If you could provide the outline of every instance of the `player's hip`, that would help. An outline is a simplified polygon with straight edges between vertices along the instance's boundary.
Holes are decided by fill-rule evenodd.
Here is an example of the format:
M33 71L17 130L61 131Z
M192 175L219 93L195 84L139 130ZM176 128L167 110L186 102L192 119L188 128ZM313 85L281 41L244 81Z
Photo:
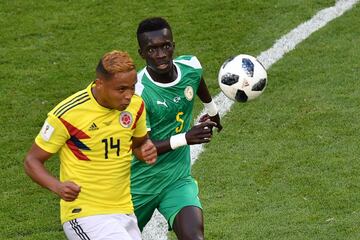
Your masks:
M86 217L78 218L68 221L63 224L63 228L66 235L69 240L86 240L90 239L94 240L107 239L111 239L118 240L116 239L133 240L141 240L141 234L139 229L137 225L137 217L133 214L105 214L103 215L95 215Z

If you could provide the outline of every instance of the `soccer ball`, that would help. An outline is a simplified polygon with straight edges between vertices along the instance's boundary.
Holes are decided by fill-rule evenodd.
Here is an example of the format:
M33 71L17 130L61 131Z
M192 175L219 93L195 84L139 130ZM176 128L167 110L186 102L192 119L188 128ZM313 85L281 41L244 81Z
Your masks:
M262 94L266 87L267 83L267 73L264 67L255 57L245 54L240 54L225 61L221 67L218 75L218 79L219 85L223 93L229 98L235 101L241 102L245 102L256 98Z

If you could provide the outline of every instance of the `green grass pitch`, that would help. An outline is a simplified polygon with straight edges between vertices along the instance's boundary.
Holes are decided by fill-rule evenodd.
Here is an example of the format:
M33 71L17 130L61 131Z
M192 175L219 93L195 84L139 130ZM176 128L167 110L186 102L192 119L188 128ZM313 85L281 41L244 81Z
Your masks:
M222 119L224 131L216 135L193 167L193 173L200 186L200 195L204 208L206 238L211 240L226 239L326 240L331 239L359 239L360 205L360 141L358 135L360 124L359 118L360 74L360 8L358 5L312 35L268 70L269 83L263 95L254 101L243 104L233 104L231 111ZM274 41L314 15L319 10L334 5L335 1L284 0L254 1L209 0L199 1L138 1L82 0L76 1L26 0L0 1L0 124L1 128L0 169L0 240L32 240L65 239L59 219L58 197L32 183L23 170L23 158L41 127L48 111L65 97L85 87L95 76L94 70L99 58L107 51L121 49L129 52L140 69L144 64L137 53L136 28L139 21L146 17L161 16L167 18L172 26L176 45L176 55L195 54L203 65L205 78L212 94L218 94L217 73L222 62L230 56L245 53L256 56L273 45ZM53 174L58 175L59 158L55 157L46 164ZM195 117L203 106L198 102L195 107Z

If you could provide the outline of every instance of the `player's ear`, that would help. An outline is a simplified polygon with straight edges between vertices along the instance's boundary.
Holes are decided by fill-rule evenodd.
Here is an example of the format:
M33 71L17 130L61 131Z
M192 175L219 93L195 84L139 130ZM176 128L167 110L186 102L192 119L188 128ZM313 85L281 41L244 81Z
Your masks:
M173 41L172 44L173 49L175 49L175 41Z
M95 88L97 89L101 89L103 85L103 79L102 79L98 77L97 77L94 82L95 82Z
M141 48L138 49L138 53L144 60L145 58L144 54Z

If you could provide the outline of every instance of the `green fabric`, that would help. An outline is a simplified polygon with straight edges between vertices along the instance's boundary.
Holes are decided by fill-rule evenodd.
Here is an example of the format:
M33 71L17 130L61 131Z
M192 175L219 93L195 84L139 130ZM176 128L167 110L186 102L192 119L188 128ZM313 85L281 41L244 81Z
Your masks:
M142 231L145 226L150 219L152 215L156 208L158 208L159 212L164 216L168 223L169 230L171 230L173 225L174 219L181 209L187 206L194 206L202 208L200 201L198 197L199 190L196 182L191 176L179 180L166 188L159 194L146 195L142 194L133 194L133 201L135 209L135 213L137 217L140 230Z

